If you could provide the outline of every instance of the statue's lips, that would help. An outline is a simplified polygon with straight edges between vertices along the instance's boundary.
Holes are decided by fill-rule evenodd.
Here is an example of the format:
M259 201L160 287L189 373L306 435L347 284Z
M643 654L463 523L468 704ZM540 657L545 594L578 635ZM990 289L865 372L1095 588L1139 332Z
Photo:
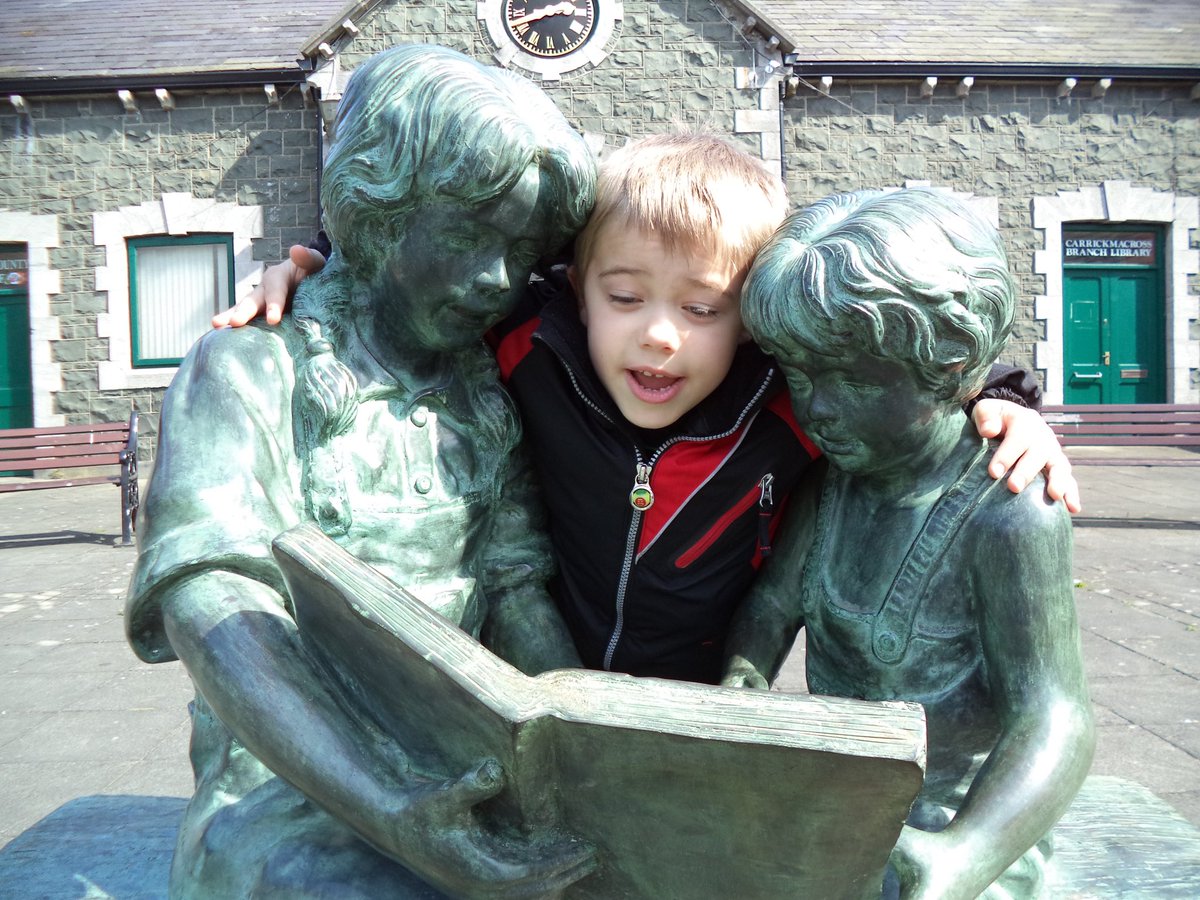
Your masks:
M494 315L479 309L465 308L451 304L447 307L453 315L469 326L478 327L481 332L491 325L495 319Z
M685 379L681 377L672 376L646 369L626 369L626 379L630 390L639 400L649 403L665 403L677 396L681 389Z
M806 429L806 433L825 453L834 455L851 453L855 451L858 445L856 441L838 436L829 436L817 431Z

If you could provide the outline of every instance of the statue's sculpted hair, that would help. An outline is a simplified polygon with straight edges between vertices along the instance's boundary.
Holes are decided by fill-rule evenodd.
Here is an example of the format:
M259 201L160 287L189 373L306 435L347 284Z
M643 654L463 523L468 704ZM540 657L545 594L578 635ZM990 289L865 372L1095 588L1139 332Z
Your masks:
M914 188L888 192L863 191L827 197L788 219L758 256L743 291L742 316L749 331L767 351L785 355L790 342L833 355L851 343L875 356L907 364L919 381L945 400L961 403L975 395L1010 334L1014 317L1016 289L998 231L949 193L929 188Z
M592 215L575 243L575 265L586 272L599 232L609 224L652 232L669 248L709 254L738 271L748 268L756 252L779 225L787 211L786 191L779 177L751 154L715 136L698 132L681 132L640 138L609 154L602 160Z
M324 168L321 194L327 233L347 261L358 268L381 258L378 244L390 242L398 228L409 227L406 214L434 195L476 206L506 193L531 165L542 171L542 203L549 204L557 231L550 241L564 243L584 225L595 191L595 164L583 142L544 93L514 73L481 64L452 50L430 45L402 45L375 55L355 70L342 96ZM547 254L558 247L541 248Z

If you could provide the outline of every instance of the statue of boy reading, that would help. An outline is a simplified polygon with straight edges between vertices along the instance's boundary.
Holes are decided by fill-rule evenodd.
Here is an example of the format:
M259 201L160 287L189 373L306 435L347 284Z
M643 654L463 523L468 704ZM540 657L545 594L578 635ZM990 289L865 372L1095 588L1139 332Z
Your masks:
M150 483L126 619L130 642L145 661L182 660L196 686L191 751L197 786L181 827L169 885L173 898L318 897L553 896L591 869L590 851L561 841L492 833L476 806L501 790L504 774L492 759L466 772L416 773L405 750L338 704L326 674L300 644L285 584L270 552L272 538L300 522L314 521L330 536L528 672L580 663L545 589L550 554L521 494L528 467L512 459L520 436L515 410L498 383L494 359L480 339L513 308L539 252L562 245L581 226L594 198L594 163L585 145L541 92L518 77L440 48L414 46L384 52L358 67L344 94L325 170L322 197L334 253L323 273L305 282L290 319L277 329L250 328L209 333L185 359L164 402L155 472Z
M800 626L805 629L807 678L812 693L867 699L919 701L927 713L927 778L891 858L902 898L1036 897L1048 844L1041 840L1066 808L1087 773L1095 741L1071 590L1071 527L1067 512L1034 490L1012 495L985 473L989 449L962 412L1002 347L1013 323L1015 290L997 232L948 195L925 188L886 193L865 192L827 198L788 220L759 256L745 286L744 323L785 371L799 422L830 462L816 517L797 507L789 534L743 608L728 645L727 684L765 687L778 670Z

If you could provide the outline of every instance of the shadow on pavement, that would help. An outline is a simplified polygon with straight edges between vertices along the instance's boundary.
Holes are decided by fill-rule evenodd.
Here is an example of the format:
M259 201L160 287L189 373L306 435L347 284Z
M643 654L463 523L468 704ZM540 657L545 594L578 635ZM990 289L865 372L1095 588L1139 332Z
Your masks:
M1119 528L1142 529L1179 530L1200 530L1200 522L1195 521L1149 518L1122 518L1091 517L1078 515L1071 518L1075 528Z
M0 535L0 550L11 549L29 549L37 547L62 546L77 544L108 545L120 546L120 535L85 532L68 530L69 531L22 534Z

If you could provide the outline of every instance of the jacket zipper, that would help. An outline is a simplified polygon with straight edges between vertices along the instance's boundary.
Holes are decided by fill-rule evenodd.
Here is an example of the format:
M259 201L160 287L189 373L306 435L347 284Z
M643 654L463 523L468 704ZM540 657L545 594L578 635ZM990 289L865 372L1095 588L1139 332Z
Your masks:
M773 496L773 487L774 477L772 473L767 473L759 483L760 493L758 519L758 549L760 557L764 559L772 555L770 527L775 508Z

